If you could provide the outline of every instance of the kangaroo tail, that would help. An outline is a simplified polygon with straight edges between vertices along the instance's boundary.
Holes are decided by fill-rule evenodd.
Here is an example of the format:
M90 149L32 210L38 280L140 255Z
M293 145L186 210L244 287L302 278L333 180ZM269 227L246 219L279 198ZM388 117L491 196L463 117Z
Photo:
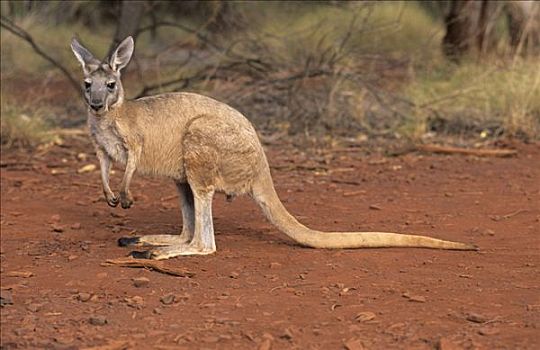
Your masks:
M298 243L306 247L331 249L340 248L364 248L387 247L416 247L457 250L478 250L476 246L470 244L443 240L424 236L383 232L324 232L311 229L305 226L289 213L280 200L275 190L269 169L260 173L252 188L252 196L262 209L266 216L276 227Z

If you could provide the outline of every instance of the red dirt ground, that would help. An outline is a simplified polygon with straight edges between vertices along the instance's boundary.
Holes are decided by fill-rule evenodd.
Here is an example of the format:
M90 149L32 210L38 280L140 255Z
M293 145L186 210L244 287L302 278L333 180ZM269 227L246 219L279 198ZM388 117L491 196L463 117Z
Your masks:
M218 252L210 256L176 258L165 262L167 266L188 269L195 277L175 277L144 269L100 266L106 259L124 257L129 251L116 245L117 238L131 234L180 232L181 218L172 181L135 177L132 188L136 201L132 209L109 208L102 199L98 171L77 174L80 167L97 161L93 156L81 161L78 152L92 153L87 142L74 141L38 154L8 151L2 153L1 186L1 282L2 286L1 349L239 349L510 349L540 349L540 145L516 145L520 155L505 159L409 154L391 158L341 150L311 156L287 146L269 146L269 157L280 196L290 211L312 228L331 230L384 230L415 233L478 244L480 252L441 251L422 249L315 250L299 247L269 224L252 201L242 197L228 204L222 195L216 196L214 210ZM136 287L133 278L147 277L147 285ZM117 170L112 182L117 187L121 172Z

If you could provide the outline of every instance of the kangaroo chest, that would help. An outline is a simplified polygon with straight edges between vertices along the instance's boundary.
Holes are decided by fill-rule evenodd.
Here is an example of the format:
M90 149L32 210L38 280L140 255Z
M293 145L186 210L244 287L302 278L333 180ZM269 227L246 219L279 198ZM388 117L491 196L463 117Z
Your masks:
M125 143L118 130L114 122L112 123L99 123L90 123L90 132L96 144L100 147L115 161L125 164L127 160L127 152Z

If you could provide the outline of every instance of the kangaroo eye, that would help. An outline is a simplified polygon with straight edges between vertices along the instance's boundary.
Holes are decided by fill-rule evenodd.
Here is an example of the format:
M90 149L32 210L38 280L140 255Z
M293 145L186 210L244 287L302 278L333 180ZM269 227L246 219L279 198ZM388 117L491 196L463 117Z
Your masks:
M87 81L84 81L84 87L86 90L90 89L91 85L91 82Z
M110 90L114 90L115 86L116 88L116 83L114 82L110 82L108 83L107 84L107 88Z

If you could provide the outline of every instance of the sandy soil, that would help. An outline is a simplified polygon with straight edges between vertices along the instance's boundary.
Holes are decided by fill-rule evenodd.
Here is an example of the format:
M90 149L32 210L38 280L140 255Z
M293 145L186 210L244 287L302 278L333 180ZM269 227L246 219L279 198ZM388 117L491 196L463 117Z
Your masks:
M289 210L310 227L327 230L384 230L415 233L478 244L480 252L464 252L415 249L321 250L302 248L272 227L249 198L239 198L228 204L222 195L216 196L214 210L218 252L212 256L176 258L165 262L167 266L192 271L194 277L176 277L149 270L101 265L106 259L123 257L130 251L115 245L120 236L154 233L179 233L181 218L172 182L136 176L132 188L136 201L132 209L109 208L102 199L98 171L77 173L85 164L97 164L86 141L73 141L38 154L11 151L2 153L1 184L1 349L9 349L223 349L485 349L540 349L540 145L517 145L519 156L505 159L410 154L389 158L343 149L311 156L287 146L270 146L268 150L278 191ZM117 187L121 170L112 177Z

